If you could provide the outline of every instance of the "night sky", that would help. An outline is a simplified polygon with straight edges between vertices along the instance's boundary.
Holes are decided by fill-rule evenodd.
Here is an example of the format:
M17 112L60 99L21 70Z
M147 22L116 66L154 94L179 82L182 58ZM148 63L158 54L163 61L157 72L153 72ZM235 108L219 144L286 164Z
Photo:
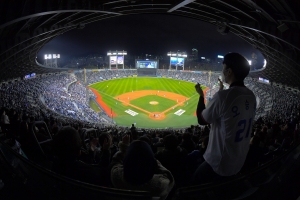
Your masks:
M198 55L207 57L214 58L218 55L223 55L229 52L238 52L250 59L252 52L257 54L259 58L263 58L261 54L249 44L240 38L231 33L226 35L222 35L218 32L216 27L208 23L197 20L177 16L152 14L145 14L141 15L134 15L120 16L92 23L86 25L84 29L75 29L57 37L44 46L39 53L38 58L42 59L43 55L47 53L52 53L61 54L61 58L68 58L84 56L92 54L98 54L105 55L108 50L126 50L129 55L143 55L147 54L162 55L166 55L168 51L185 51L190 55L192 47L198 49Z

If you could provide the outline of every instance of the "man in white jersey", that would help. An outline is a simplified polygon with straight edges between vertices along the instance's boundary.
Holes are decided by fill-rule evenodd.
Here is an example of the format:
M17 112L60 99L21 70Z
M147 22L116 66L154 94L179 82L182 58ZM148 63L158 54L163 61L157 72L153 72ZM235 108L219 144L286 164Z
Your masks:
M241 169L245 161L249 148L249 144L251 136L252 124L255 116L256 102L256 98L252 91L245 86L243 81L249 73L250 67L248 62L244 57L237 53L230 53L225 55L223 63L222 82L219 78L220 85L220 89L213 97L205 108L203 91L198 83L195 87L200 96L197 108L197 116L199 125L211 124L211 129L209 135L209 140L206 152L203 156L205 161L200 165L194 174L192 180L194 184L198 184L217 180L237 174ZM224 81L230 85L229 89L223 91L223 81Z

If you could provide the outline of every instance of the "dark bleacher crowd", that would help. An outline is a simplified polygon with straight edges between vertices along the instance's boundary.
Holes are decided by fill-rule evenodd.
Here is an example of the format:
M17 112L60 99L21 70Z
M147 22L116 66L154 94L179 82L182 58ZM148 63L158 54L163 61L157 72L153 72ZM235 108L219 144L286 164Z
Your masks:
M0 85L1 130L7 137L19 141L25 156L59 174L82 181L102 186L124 189L150 191L152 195L164 199L179 187L198 183L191 183L195 171L201 162L209 140L210 126L191 125L191 127L179 129L144 129L133 127L119 127L109 122L92 111L88 106L88 98L93 96L91 92L86 93L83 76L83 72L76 74L63 74L48 76L6 84ZM252 89L260 101L258 108L258 114L251 135L250 147L247 159L240 173L244 173L268 161L275 155L287 149L295 143L299 137L300 107L299 95L278 87L257 82L249 78L245 82L246 86ZM136 72L132 70L105 70L96 72L86 72L88 84L118 77L132 76ZM164 70L158 70L159 76L163 76L197 82L206 85L209 74L203 73L177 72ZM40 142L48 140L39 150L35 138ZM213 74L211 80L218 79L218 74ZM35 121L42 121L46 124L35 124ZM44 159L52 162L44 165Z

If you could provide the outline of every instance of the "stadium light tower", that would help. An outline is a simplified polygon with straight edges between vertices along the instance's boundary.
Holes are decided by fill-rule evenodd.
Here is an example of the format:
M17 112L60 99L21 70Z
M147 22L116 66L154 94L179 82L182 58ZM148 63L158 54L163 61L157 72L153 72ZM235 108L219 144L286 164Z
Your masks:
M44 64L46 67L57 68L58 68L57 62L57 58L58 59L60 58L60 54L45 54L44 57L45 60Z
M118 65L121 64L123 65L123 70L124 68L124 56L127 55L127 51L123 51L125 50L121 51L109 51L107 52L107 56L109 56L109 69L111 69L111 65L115 65L116 67L117 69L118 67Z
M182 66L184 71L184 58L188 57L187 56L186 52L181 52L179 51L175 52L171 52L171 51L167 53L167 56L171 57L170 58L170 62L169 69L171 69L172 59L172 57L174 61L174 57L177 62L176 65L176 71L178 68L178 62L179 64L182 60Z

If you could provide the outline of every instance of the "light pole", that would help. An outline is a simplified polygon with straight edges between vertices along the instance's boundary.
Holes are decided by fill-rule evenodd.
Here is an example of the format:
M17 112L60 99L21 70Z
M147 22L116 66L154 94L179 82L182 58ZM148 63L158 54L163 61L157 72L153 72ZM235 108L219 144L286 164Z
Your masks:
M125 55L127 55L127 52L123 50L124 51L109 51L107 52L107 56L109 56L109 69L111 69L111 66L112 64L116 66L116 68L118 68L118 64L122 64L124 70L124 67Z
M182 60L182 66L184 71L184 59L187 58L187 54L185 52L181 52L177 51L178 52L170 52L172 51L168 52L167 54L170 58L170 64L169 69L171 69L171 63L172 59L177 61L175 67L176 65L176 71L178 66L178 61L179 59Z
M57 68L58 68L57 62L57 58L58 59L60 58L60 54L45 54L44 57L45 60L44 64L46 67Z

